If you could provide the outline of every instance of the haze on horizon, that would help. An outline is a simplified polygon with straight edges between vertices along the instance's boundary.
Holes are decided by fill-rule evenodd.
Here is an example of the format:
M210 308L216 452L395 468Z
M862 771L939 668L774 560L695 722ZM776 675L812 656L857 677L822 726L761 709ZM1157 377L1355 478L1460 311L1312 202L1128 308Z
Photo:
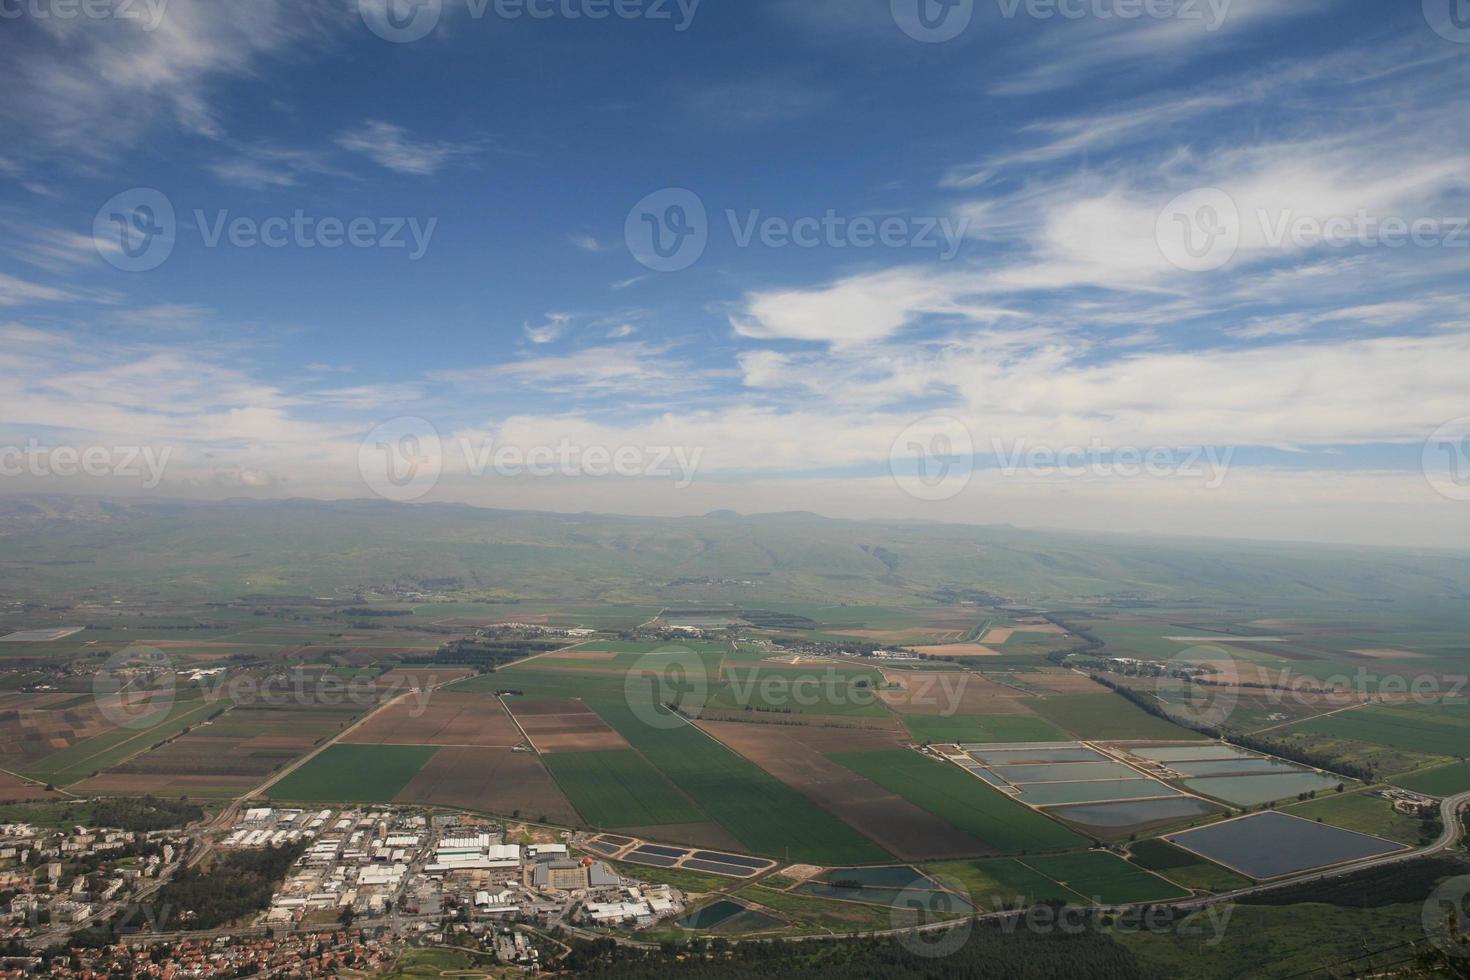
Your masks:
M1470 79L1470 31L1431 3L1247 0L1163 5L1165 16L1107 17L1108 0L1050 6L977 0L940 34L887 1L631 4L637 15L594 19L561 2L540 18L449 0L405 28L379 0L253 0L249 5L159 0L69 17L33 3L0 24L12 92L0 109L0 492L203 499L364 498L655 516L807 510L828 516L1408 546L1470 547L1470 298L1470 141L1458 93Z

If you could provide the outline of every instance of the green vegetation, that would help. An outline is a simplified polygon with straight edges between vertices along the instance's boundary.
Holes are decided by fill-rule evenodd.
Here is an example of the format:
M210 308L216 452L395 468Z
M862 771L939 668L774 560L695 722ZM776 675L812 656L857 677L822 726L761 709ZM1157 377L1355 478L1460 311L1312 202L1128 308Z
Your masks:
M888 860L891 855L847 825L755 765L687 723L670 728L656 728L637 717L625 702L592 702L591 707L694 802L712 820L720 824L752 852L818 864L873 863ZM659 714L677 724L671 714L660 707Z
M437 751L436 747L405 745L339 745L331 746L269 789L268 794L272 799L297 802L352 802L373 803L391 802Z
M631 750L554 753L543 755L542 760L569 800L588 824L600 828L632 828L703 822L706 816L666 778L638 753Z
M71 802L55 801L0 805L0 823L25 822L36 826L62 828L76 825L141 832L179 828L203 818L204 810L196 804L180 800L157 799L149 796L139 798L90 800Z
M1045 719L1028 715L959 715L951 716L910 714L902 717L904 725L915 740L926 744L1002 742L1034 742L1063 740L1067 737L1063 731Z
M1280 807L1284 812L1306 819L1319 821L1340 828L1412 845L1428 844L1437 837L1442 829L1436 812L1428 821L1397 812L1390 801L1367 791L1326 795L1305 803Z
M1115 740L1122 739L1189 740L1202 736L1145 712L1124 698L1112 693L1101 692L1050 696L1031 703L1030 708L1060 727L1083 739Z
M274 891L290 867L305 852L306 844L302 843L262 849L224 853L207 871L189 867L177 873L157 894L158 906L169 911L174 919L168 924L178 928L205 930L222 926L267 907Z
M232 701L210 702L198 700L179 700L143 728L117 728L105 734L81 741L25 767L25 774L37 780L59 786L67 786L87 778L94 773L111 767L229 709Z
M1122 904L1168 900L1187 896L1187 891L1106 851L1090 851L1080 853L1027 858L1024 863L1064 885L1091 903Z
M1416 753L1430 753L1460 759L1470 752L1470 702L1461 701L1429 705L1390 706L1375 705L1304 722L1292 730L1383 745Z
M1082 846L1087 842L1071 831L1015 801L958 768L905 749L879 752L833 754L830 758L972 835L1003 853L1024 853Z
M1249 880L1160 839L1153 839L1137 842L1129 847L1133 863L1147 870L1155 871L1187 888L1216 892L1230 892L1250 885Z
M803 667L740 666L724 668L723 675L724 685L712 694L708 702L711 708L769 713L830 716L881 717L889 713L876 694L882 682L882 676L874 669L842 667L830 664L815 664Z
M1028 907L1039 904L1076 902L1081 896L1031 867L1020 859L1002 858L965 861L955 861L927 864L922 869L942 882L959 884L970 895L972 903L982 913Z
M1401 777L1395 779L1394 784L1409 790L1432 796L1443 797L1453 796L1470 790L1470 762L1462 762Z

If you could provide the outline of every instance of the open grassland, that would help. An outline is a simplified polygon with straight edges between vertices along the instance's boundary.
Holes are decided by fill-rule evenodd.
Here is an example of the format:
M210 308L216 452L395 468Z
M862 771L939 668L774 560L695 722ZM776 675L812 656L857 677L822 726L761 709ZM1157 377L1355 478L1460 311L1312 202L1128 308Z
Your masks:
M1026 858L1024 863L1065 886L1091 903L1120 904L1166 900L1187 896L1186 890L1107 851L1089 851L1080 853Z
M1145 869L1157 872L1186 888L1222 893L1250 886L1250 881L1239 875L1158 838L1135 843L1130 846L1130 853L1133 863Z
M1065 740L1066 734L1046 719L1027 715L958 715L952 716L909 714L902 717L903 724L915 741L930 744L959 743L973 743L1040 742Z
M544 756L543 761L569 800L589 825L609 829L704 822L707 818L703 812L644 758L632 750L597 752L562 752Z
M339 745L331 746L271 787L266 795L275 800L309 803L390 803L435 754L436 748L428 746L381 745Z
M1031 706L1034 711L1079 738L1093 740L1187 740L1205 737L1147 713L1119 695L1109 692L1058 695L1037 699Z
M740 899L778 913L793 925L795 934L820 934L857 932L892 929L896 926L894 915L890 909L853 902L829 901L776 890L759 885L751 885L734 894Z
M1015 801L957 767L922 756L915 752L901 749L890 752L832 753L833 760L979 839L999 853L1024 853L1084 846L1087 841L1071 831Z
M1066 887L1031 867L1020 859L1001 858L924 864L923 870L936 877L941 883L962 888L961 894L967 894L972 904L982 913L1010 909L1028 908L1034 905L1049 902L1076 903L1081 897Z
M1470 762L1463 762L1411 774L1394 780L1394 784L1413 791L1441 797L1453 796L1470 790Z
M1438 834L1426 834L1424 826L1419 819L1396 811L1391 802L1368 791L1327 795L1315 800L1282 808L1283 812L1306 819L1322 822L1332 826L1415 846Z
M885 860L890 856L865 837L748 760L736 754L692 725L684 724L663 709L653 709L666 725L655 727L642 720L625 702L595 702L591 707L707 814L751 852L818 864L865 863Z
M1294 727L1292 731L1370 743L1413 752L1460 758L1470 755L1470 700L1438 704L1394 706L1375 705L1305 722Z

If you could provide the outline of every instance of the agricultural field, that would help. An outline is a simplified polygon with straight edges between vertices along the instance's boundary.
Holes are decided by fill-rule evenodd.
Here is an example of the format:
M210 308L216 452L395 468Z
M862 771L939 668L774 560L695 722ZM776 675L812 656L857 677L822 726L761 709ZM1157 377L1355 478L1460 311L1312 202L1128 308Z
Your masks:
M1332 826L1397 842L1417 846L1429 843L1438 833L1437 821L1433 833L1426 833L1426 827L1419 819L1396 811L1391 802L1368 791L1359 791L1351 793L1332 794L1311 801L1282 808L1282 812L1305 819L1322 822Z
M1082 846L1085 840L1060 825L1020 805L959 768L906 750L884 752L838 753L831 755L833 760L972 835L996 854L1030 853Z
M1051 722L1035 716L1014 714L1002 715L956 715L952 716L917 714L903 715L902 722L912 738L921 744L1042 742L1065 739L1065 734Z
M1394 784L1403 788L1433 796L1444 797L1456 795L1470 790L1470 761L1422 771L1395 778Z
M580 823L576 812L535 754L502 748L450 746L439 748L394 798L393 802L460 808L476 812L571 825Z
M1089 904L1125 904L1163 900L1184 897L1188 894L1186 890L1107 851L1088 851L1077 853L1026 858L1026 864L1085 898Z
M823 864L885 860L888 854L844 823L745 758L739 756L691 724L654 727L637 718L625 702L597 702L592 707L717 824L753 854L789 855L794 859Z
M1185 888L1220 893L1229 892L1248 886L1251 882L1242 876L1187 852L1161 839L1151 839L1132 844L1129 848L1130 858L1135 865L1160 874Z
M1143 711L1117 694L1101 691L1097 693L1058 695L1037 699L1032 706L1033 710L1061 728L1080 738L1094 740L1126 740L1133 739L1178 740L1201 736Z
M1470 755L1470 700L1435 704L1391 706L1374 705L1305 722L1295 727L1291 731L1380 745L1415 753L1460 758Z
M704 822L707 816L671 782L635 751L628 749L619 751L567 751L543 756L543 762L585 822L594 827L610 829L650 827Z
M385 803L393 801L436 753L434 747L395 745L339 745L331 746L271 787L266 795L273 800L304 803Z

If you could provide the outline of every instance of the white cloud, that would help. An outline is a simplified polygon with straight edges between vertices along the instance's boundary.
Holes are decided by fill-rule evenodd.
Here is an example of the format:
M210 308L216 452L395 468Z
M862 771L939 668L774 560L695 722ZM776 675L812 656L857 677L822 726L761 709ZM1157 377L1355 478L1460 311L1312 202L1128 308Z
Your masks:
M425 176L431 176L452 162L478 152L475 144L417 140L402 126L378 120L369 120L359 127L339 134L336 142L347 150L363 154L381 166L396 173Z

